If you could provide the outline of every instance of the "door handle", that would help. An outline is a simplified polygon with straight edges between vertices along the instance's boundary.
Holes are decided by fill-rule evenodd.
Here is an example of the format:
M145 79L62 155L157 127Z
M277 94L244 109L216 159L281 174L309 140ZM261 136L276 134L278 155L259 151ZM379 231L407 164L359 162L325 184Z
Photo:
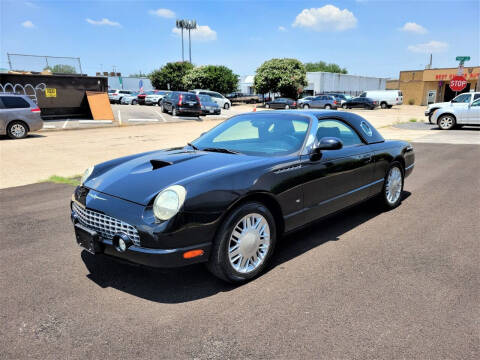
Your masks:
M371 162L372 160L372 155L366 155L364 156L360 159L364 161L363 162L367 164Z

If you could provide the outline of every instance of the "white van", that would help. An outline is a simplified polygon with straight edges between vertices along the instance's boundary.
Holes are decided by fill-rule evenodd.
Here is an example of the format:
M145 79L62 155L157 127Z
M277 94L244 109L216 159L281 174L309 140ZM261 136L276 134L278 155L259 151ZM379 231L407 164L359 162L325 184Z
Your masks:
M377 101L382 109L390 108L394 105L403 105L403 96L402 91L398 90L374 90L372 91L366 91L361 94L360 97L365 97L370 98Z

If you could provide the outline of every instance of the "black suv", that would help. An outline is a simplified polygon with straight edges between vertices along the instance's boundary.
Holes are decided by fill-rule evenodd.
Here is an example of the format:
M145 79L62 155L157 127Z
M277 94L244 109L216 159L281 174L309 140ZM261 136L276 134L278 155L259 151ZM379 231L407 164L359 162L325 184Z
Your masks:
M183 92L175 91L170 93L163 97L160 103L161 111L164 112L168 112L172 114L172 116L176 116L180 114L186 114L194 116L199 116L202 114L201 103L199 97L195 94L188 92Z

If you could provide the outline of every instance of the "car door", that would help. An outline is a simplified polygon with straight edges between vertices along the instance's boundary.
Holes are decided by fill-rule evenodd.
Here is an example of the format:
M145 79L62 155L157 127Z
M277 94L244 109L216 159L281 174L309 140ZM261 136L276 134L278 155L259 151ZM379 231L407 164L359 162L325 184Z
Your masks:
M323 102L324 96L318 96L312 100L309 104L311 108L323 108Z
M317 141L324 137L337 137L345 144L340 150L323 150L319 160L312 160L309 156L305 156L303 165L305 182L303 186L304 194L305 218L308 222L335 212L370 197L370 188L374 173L373 153L369 145L365 143L356 131L346 123L338 119L319 119L317 134Z
M284 107L285 106L284 99L280 98L277 99L276 98L272 104L272 107L275 109L279 109Z
M480 98L477 100L476 100L471 104L468 115L468 123L471 124L480 125Z

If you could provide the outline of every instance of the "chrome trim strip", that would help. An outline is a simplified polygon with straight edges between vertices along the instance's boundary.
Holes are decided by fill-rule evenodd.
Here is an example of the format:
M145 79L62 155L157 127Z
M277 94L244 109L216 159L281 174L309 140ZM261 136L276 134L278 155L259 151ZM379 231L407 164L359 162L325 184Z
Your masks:
M413 164L405 168L405 171L409 170L410 168L414 167L415 163L413 163Z
M133 245L128 248L126 254L129 251L140 253L155 255L166 255L178 252L187 251L191 249L199 248L203 248L211 245L211 243L201 243L203 244L199 244L192 247L185 248L167 249L162 249L146 248L138 246ZM107 245L113 246L112 241L107 239L101 239L101 242Z
M317 204L317 206L323 205L329 202L336 200L345 196L350 195L358 191L362 190L379 183L384 181L384 178L383 178L362 186L358 188L352 190L348 192L341 194L329 199L323 201Z

